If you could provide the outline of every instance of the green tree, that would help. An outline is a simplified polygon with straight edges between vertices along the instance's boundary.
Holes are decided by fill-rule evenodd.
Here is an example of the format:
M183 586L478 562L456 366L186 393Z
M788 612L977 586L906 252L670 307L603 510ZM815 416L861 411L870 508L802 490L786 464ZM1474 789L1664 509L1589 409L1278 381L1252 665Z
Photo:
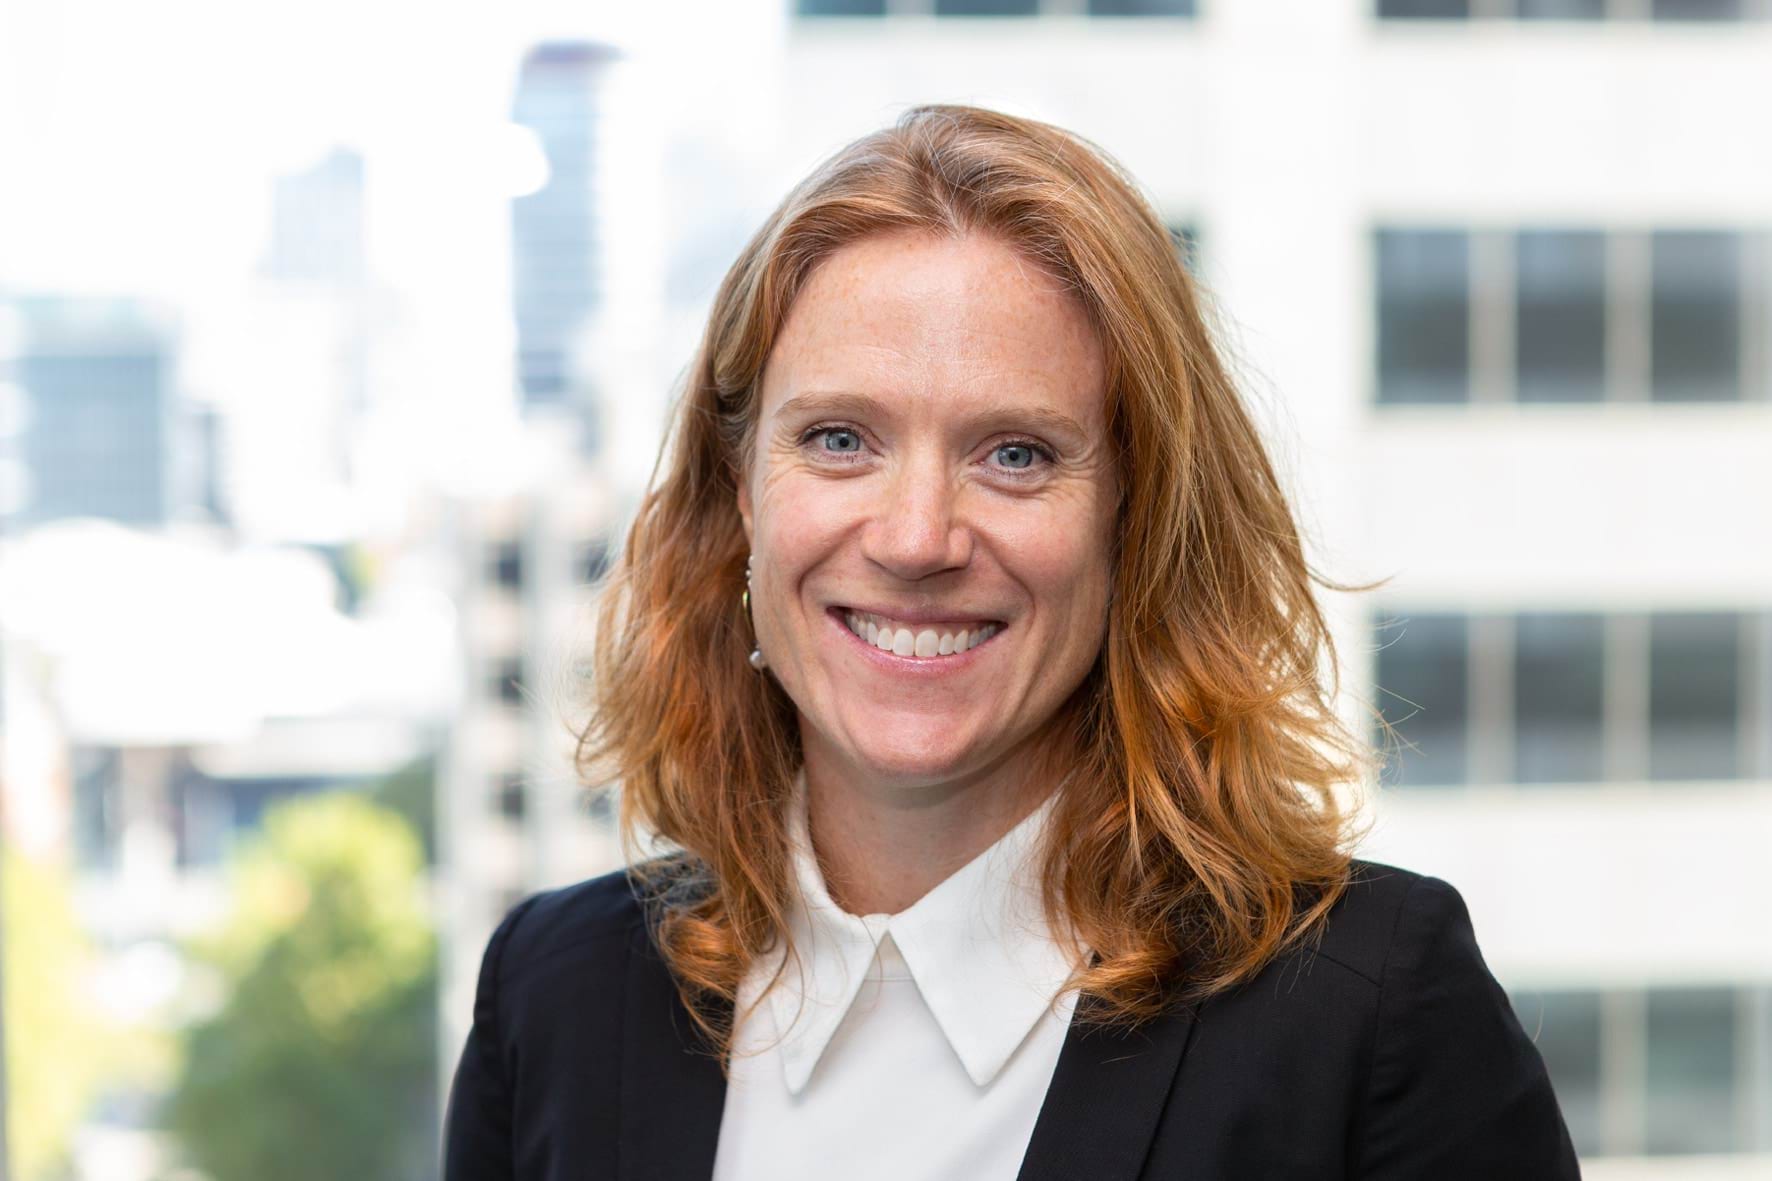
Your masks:
M370 798L402 816L420 839L426 867L434 866L437 860L436 837L435 791L437 764L436 755L427 755L414 761L383 779L371 789Z
M70 1136L109 1066L106 1032L94 1019L85 998L93 959L72 907L70 876L64 864L30 857L9 845L1 856L4 946L3 978L9 1150L16 1175L29 1181L66 1174Z
M168 1125L192 1164L217 1181L402 1181L434 1174L436 947L427 907L421 843L401 816L355 793L339 792L287 801L268 812L262 831L234 866L236 911L220 934L193 950L218 973L227 999L217 1013L188 1031L182 1073L168 1107Z

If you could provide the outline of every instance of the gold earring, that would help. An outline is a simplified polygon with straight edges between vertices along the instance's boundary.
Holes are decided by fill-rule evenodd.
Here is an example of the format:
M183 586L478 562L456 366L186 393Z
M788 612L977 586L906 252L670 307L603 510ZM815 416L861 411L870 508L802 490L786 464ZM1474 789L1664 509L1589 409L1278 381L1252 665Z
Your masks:
M754 645L748 659L753 670L762 671L767 665L759 647L755 646L755 624L750 612L750 598L749 585L752 575L752 559L748 555L745 575L746 586L741 595L741 603L752 631Z

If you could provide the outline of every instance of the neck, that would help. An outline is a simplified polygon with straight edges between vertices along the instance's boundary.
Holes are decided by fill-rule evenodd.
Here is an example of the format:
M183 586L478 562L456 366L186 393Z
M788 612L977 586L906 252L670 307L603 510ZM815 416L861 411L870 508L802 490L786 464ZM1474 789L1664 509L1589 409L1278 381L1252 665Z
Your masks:
M828 891L838 906L850 914L896 914L910 906L1006 834L1046 799L1058 781L1051 776L1048 761L1017 751L986 768L946 781L879 780L815 741L806 742L804 759L810 839Z

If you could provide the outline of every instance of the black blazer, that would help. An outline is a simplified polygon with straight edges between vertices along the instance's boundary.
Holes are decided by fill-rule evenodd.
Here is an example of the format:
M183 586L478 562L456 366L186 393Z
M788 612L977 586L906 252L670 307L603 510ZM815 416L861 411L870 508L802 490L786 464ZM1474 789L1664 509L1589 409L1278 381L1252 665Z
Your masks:
M1240 987L1127 1032L1070 1027L1020 1170L1021 1181L1461 1181L1557 1181L1579 1177L1577 1160L1542 1060L1479 952L1463 897L1445 881L1380 863L1356 860L1353 884L1332 910L1318 945L1293 948ZM472 1025L450 1091L444 1126L444 1181L698 1181L711 1175L726 1088L716 1060L693 1042L693 1032L623 872L529 897L510 912L488 942L480 972ZM831 1161L831 1177L844 1176L843 1161Z

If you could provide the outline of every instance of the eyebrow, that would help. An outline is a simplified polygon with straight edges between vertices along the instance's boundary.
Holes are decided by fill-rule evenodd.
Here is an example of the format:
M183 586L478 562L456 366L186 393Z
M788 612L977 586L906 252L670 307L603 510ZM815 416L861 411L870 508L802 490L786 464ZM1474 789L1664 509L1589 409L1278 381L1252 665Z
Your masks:
M1007 401L987 405L967 417L966 424L991 423L1012 423L1033 431L1073 435L1080 442L1090 439L1090 432L1073 418L1053 409ZM790 398L778 408L777 415L822 414L845 414L862 416L890 413L890 406L869 394L847 391L809 391Z

